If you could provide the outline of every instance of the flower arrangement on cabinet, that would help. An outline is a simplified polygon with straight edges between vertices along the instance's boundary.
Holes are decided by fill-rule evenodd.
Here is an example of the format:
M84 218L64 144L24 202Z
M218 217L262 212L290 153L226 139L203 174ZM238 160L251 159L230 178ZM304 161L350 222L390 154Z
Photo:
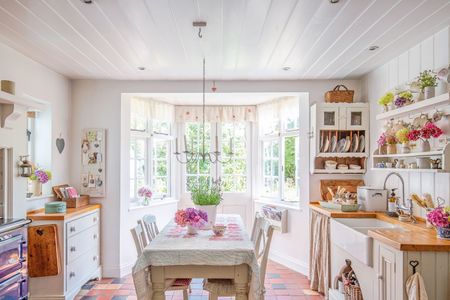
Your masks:
M142 204L146 206L150 204L149 203L153 194L149 186L143 186L139 188L137 193L139 197L143 199L143 203Z
M403 91L397 94L395 98L394 103L395 107L399 108L400 107L411 104L412 103L413 95L409 90L407 91Z
M384 107L385 111L389 110L388 109L388 106L393 102L394 98L394 94L392 92L388 92L382 96L378 101L378 103Z
M188 234L195 234L197 229L202 229L206 224L207 226L208 218L207 214L205 211L194 208L187 208L183 210L183 209L177 211L175 215L175 220L174 218L176 224L182 227L188 227Z
M420 140L419 147L419 151L421 152L425 152L430 151L430 145L429 140L432 138L439 138L443 133L443 131L433 123L431 122L427 122L423 127L419 129L415 129L410 131L407 136L410 141L415 141Z
M438 207L428 213L427 214L427 219L436 229L438 233L438 237L444 239L450 239L450 206L446 206L448 207Z
M52 178L52 174L51 171L42 169L35 169L33 173L30 177L30 180L37 181L42 184L44 184L48 182Z

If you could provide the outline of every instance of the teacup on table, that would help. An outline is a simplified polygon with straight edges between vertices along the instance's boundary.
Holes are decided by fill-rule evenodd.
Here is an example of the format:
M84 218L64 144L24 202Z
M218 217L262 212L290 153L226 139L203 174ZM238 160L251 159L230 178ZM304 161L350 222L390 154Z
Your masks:
M223 236L225 232L226 228L226 226L224 225L215 225L212 227L213 233L217 236Z

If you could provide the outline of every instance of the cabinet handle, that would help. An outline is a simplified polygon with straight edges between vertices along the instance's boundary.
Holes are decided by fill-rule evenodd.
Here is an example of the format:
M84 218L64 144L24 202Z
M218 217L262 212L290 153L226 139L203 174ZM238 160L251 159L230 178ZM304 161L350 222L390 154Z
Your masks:
M379 274L377 276L378 281L379 280L383 280L383 275Z
M75 273L74 272L70 272L69 275L70 278L75 277Z
M75 232L76 230L75 226L71 226L70 228L70 232Z
M98 238L97 234L94 234L93 237L94 240Z
M93 220L94 223L97 222L97 217L94 217Z
M74 246L73 245L70 249L71 252L75 252L76 251L76 247Z
M97 256L93 256L93 261L96 261L98 257Z

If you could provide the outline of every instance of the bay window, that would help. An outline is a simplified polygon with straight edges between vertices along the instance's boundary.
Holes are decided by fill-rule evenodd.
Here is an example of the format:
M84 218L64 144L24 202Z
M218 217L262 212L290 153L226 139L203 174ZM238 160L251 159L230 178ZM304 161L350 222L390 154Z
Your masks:
M298 99L291 97L287 97L265 104L258 106L260 122L259 125L260 132L259 136L260 142L260 168L261 172L260 189L260 196L271 199L287 202L299 202L300 193L299 162L300 155L299 134L299 106Z

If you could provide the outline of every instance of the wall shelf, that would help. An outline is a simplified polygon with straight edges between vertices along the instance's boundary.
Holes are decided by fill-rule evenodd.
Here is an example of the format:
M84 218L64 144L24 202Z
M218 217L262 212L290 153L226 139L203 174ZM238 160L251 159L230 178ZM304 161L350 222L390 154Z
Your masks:
M323 169L315 169L314 172L314 174L364 174L366 170L364 169L360 169L356 170L352 169L344 170L335 169L331 170Z
M362 152L363 153L357 152L345 152L341 153L335 152L331 152L329 153L319 153L315 156L318 157L355 157L359 158L364 157L368 157L368 153Z
M376 115L376 120L384 120L389 119L400 118L420 113L429 110L431 110L437 107L446 105L450 104L450 93L444 93L444 94L431 98L424 100L396 109L382 113Z
M378 155L380 154L374 154L373 157L376 158L397 158L416 157L421 157L434 156L438 156L443 154L443 153L442 149L441 151L437 151L419 152L414 152L402 154L401 153L395 154L384 154ZM375 153L378 153L378 150L376 150Z
M441 169L417 169L399 168L377 168L373 167L375 168L371 168L371 171L380 171L399 172L410 172L429 173L446 173L450 172L450 171L446 171Z

